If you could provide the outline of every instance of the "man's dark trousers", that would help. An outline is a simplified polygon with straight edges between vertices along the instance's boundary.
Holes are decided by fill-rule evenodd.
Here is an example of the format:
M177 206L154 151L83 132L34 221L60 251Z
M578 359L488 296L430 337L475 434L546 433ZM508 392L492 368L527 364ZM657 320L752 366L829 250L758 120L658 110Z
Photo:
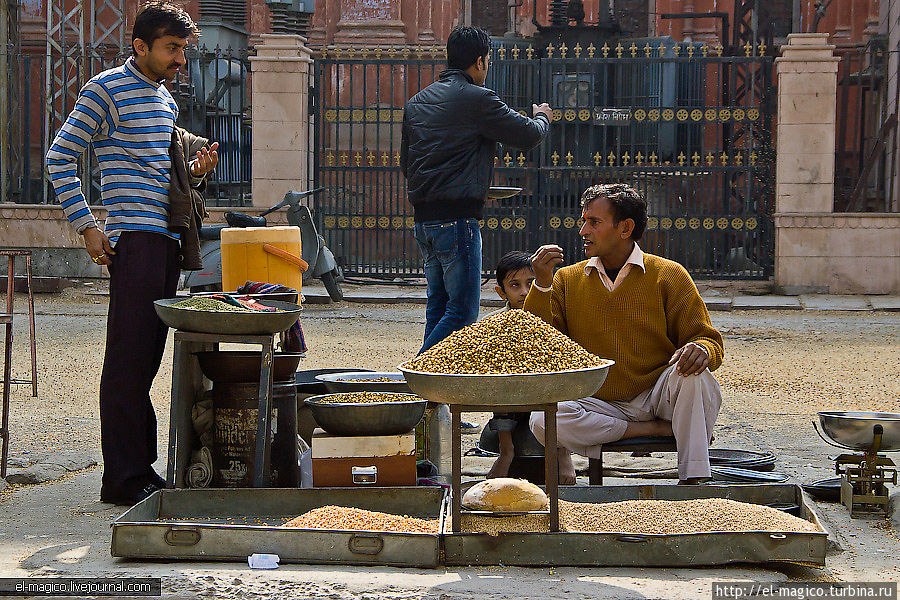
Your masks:
M165 346L168 328L156 315L153 300L174 297L180 272L178 264L179 245L177 241L157 233L126 231L119 237L109 270L111 275L106 347L100 387L101 442L104 466L100 498L112 498L134 494L156 478L151 469L157 457L156 417L150 399L150 388L160 365Z

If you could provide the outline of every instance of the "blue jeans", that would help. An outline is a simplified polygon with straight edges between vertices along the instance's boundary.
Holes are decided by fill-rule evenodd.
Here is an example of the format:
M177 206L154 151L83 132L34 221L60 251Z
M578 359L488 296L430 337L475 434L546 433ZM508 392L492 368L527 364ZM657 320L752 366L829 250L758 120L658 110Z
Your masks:
M452 333L476 321L479 313L481 284L482 250L482 239L477 219L460 219L448 221L420 222L415 224L414 235L423 256L427 287L426 324L424 341L420 354Z

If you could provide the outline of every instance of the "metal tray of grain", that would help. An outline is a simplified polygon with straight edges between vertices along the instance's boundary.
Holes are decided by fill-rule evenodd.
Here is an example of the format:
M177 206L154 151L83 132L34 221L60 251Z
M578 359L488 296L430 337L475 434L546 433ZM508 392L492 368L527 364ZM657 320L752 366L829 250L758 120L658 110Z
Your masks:
M620 566L643 567L719 565L731 563L751 563L784 562L818 566L825 565L827 536L798 485L777 484L753 486L685 486L663 485L619 486L560 486L560 499L572 502L601 503L631 500L693 500L707 498L724 498L747 503L776 506L795 505L801 507L799 517L817 526L819 533L773 531L691 533L666 535L619 533L502 533L495 536L477 533L449 533L449 506L445 518L444 548L446 565L583 566Z
M279 525L312 509L330 505L343 506L428 519L442 519L447 496L442 488L423 487L405 488L240 489L161 489L133 507L113 522L111 552L113 557L172 560L246 561L253 552L278 554L282 563L295 563L437 567L440 559L440 534L286 528Z

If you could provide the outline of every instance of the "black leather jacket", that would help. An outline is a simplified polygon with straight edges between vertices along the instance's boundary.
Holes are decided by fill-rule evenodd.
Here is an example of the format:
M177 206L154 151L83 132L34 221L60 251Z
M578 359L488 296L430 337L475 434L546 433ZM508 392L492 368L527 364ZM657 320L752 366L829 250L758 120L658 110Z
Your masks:
M487 192L492 180L493 164L498 142L524 150L530 150L540 143L549 131L549 122L543 114L534 119L526 117L511 109L491 90L475 84L470 76L462 70L450 69L441 73L438 80L415 95L407 102L404 114L400 155L400 166L407 180L408 197L413 206L416 221L422 222L466 218L481 218Z

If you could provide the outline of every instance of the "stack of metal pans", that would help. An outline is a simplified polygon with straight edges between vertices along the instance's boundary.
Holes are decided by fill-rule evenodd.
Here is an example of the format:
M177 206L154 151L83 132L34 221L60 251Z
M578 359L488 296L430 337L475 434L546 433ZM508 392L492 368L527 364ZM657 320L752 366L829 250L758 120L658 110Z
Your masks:
M730 467L750 470L755 471L773 471L776 458L775 454L770 452L758 452L745 450L731 449L717 449L709 449L710 464L714 466Z
M767 473L746 469L722 466L711 466L712 478L716 481L741 484L782 483L789 479L788 474L775 472Z

